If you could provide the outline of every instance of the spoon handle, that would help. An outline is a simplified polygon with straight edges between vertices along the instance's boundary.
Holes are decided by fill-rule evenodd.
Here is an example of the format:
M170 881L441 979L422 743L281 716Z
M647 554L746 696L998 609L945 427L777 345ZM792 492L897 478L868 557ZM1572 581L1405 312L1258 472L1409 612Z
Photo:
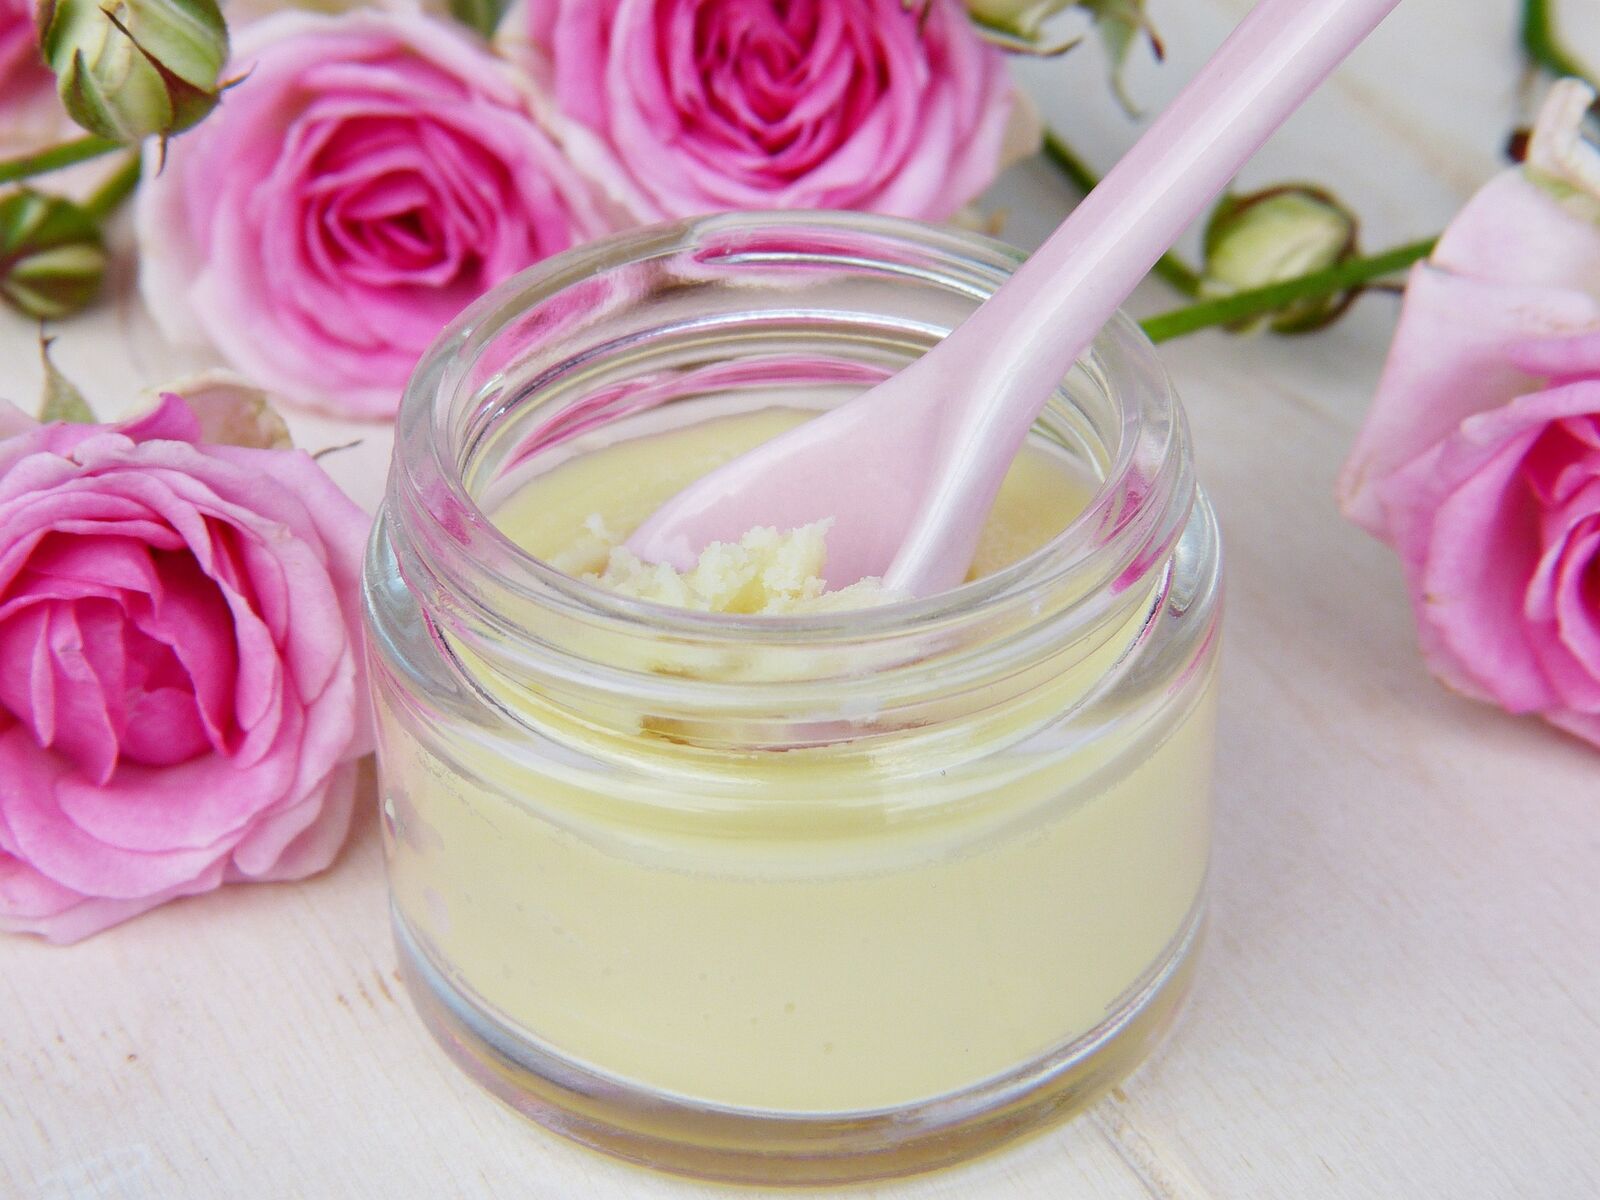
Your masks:
M962 362L975 403L954 407L945 436L970 469L943 498L975 511L979 526L999 484L998 473L977 464L1009 462L1059 381L1141 279L1267 138L1394 7L1399 0L1260 0L1230 37L1113 169L1026 263L934 352L943 369ZM920 594L932 557L950 555L949 514L927 511L915 524L888 574L888 582Z
M1219 50L1104 179L981 311L982 323L993 325L981 343L1032 365L1045 396L1155 263L1275 130L1396 5L1399 0L1260 0Z

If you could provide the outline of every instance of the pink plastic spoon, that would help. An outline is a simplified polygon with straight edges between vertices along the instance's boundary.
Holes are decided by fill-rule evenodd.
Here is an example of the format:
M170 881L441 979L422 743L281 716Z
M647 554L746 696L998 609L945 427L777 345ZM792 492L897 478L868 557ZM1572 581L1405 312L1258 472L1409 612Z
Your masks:
M1101 183L1027 262L962 324L922 357L860 396L724 465L672 498L634 533L627 545L643 559L688 568L712 541L734 541L755 525L789 529L831 517L826 574L831 587L880 574L888 586L922 597L955 586L964 578L998 487L1037 416L1075 360L1154 263L1278 126L1399 2L1395 0L1261 0L1234 33Z

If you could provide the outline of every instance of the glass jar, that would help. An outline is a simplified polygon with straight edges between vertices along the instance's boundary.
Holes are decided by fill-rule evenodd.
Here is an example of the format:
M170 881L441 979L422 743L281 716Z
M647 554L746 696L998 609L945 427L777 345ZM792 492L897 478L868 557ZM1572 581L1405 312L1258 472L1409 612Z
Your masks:
M385 841L399 954L415 1005L444 1048L489 1090L549 1127L614 1154L671 1170L738 1181L826 1182L902 1173L957 1159L1082 1105L1141 1061L1173 1014L1183 990L1200 917L1207 860L1219 587L1217 530L1193 477L1185 420L1151 346L1127 319L1115 319L1061 386L1031 436L1093 477L1092 498L1043 549L944 595L862 611L750 618L674 610L604 592L523 553L489 518L521 480L585 446L747 408L838 404L927 349L998 285L1020 260L1013 250L968 233L855 214L721 216L627 234L559 256L498 287L447 330L417 369L399 414L394 464L366 568L370 669L378 710Z

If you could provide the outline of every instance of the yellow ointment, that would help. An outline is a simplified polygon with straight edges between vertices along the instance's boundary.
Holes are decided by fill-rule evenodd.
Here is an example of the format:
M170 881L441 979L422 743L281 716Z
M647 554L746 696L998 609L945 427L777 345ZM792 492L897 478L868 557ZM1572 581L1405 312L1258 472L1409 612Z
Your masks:
M817 415L794 408L767 408L609 444L601 450L571 458L531 482L500 505L493 515L496 525L530 553L575 576L602 571L612 547L690 483L741 454ZM1083 509L1096 485L1059 455L1031 445L1018 458L1004 482L968 575L978 579L1012 564L1043 546Z
M742 615L798 615L870 607L908 598L884 587L878 578L867 578L829 592L823 577L831 519L784 531L771 527L753 527L734 543L714 542L702 551L694 567L681 571L665 563L646 563L624 546L597 514L588 520L585 539L609 546L603 561L582 572L581 579L613 593L692 610Z
M946 723L861 746L849 739L779 751L717 746L649 717L598 720L481 672L482 693L513 717L516 734L562 748L537 755L510 753L492 737L427 739L382 708L392 887L399 913L453 986L554 1055L643 1089L706 1104L785 1113L842 1113L912 1105L1018 1069L1101 1027L1189 927L1207 870L1213 686L1206 674L1188 704L1090 732L1057 720L1110 676L1147 613L1118 614L1102 641L1076 659L1037 664L1038 683L1019 697L964 698ZM491 515L526 550L576 575L605 569L611 545L689 481L809 415L775 408L602 446L533 477ZM1007 477L974 566L975 576L1001 569L1045 544L1085 506L1094 486L1060 454L1030 446ZM662 650L664 673L737 678L738 666L685 662ZM467 677L479 675L472 656L457 649Z

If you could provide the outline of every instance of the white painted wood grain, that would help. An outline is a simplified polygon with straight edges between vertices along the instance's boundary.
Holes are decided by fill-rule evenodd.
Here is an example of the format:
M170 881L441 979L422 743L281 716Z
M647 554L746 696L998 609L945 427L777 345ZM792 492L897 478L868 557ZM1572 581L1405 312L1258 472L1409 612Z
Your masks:
M1168 1048L1112 1098L1079 1121L976 1164L917 1180L841 1193L898 1200L1348 1198L1583 1200L1600 1192L1600 757L1534 721L1513 719L1448 695L1420 667L1397 568L1387 553L1340 520L1330 499L1334 473L1370 395L1392 323L1393 303L1369 298L1351 320L1312 339L1244 341L1205 334L1164 351L1192 414L1202 473L1222 515L1229 558L1230 607L1221 729L1213 918L1195 998ZM723 1197L748 1193L665 1179L603 1160L528 1126L468 1085L421 1032L394 977L377 840L370 819L332 872L300 885L241 887L177 904L71 949L0 940L0 1198L534 1197L538 1200ZM1398 14L1246 173L1251 184L1298 175L1332 181L1365 214L1373 247L1430 232L1489 170L1519 102L1511 0L1406 0ZM58 359L83 381L102 414L182 364L127 299L63 329ZM1102 95L1093 67L1056 61L1021 72L1049 116L1104 163L1131 130ZM1247 0L1152 2L1173 54L1169 73L1136 68L1132 86L1154 106L1209 49ZM1064 211L1064 192L1042 167L1016 168L995 192L1016 241L1035 242ZM329 468L367 505L380 495L388 432L366 426L361 447L327 460ZM0 394L30 398L37 382L28 327L0 323ZM1574 41L1600 62L1600 3L1572 0L1562 9ZM311 448L347 441L349 426L299 418L296 435ZM1171 304L1171 294L1150 285L1134 301L1142 312Z

